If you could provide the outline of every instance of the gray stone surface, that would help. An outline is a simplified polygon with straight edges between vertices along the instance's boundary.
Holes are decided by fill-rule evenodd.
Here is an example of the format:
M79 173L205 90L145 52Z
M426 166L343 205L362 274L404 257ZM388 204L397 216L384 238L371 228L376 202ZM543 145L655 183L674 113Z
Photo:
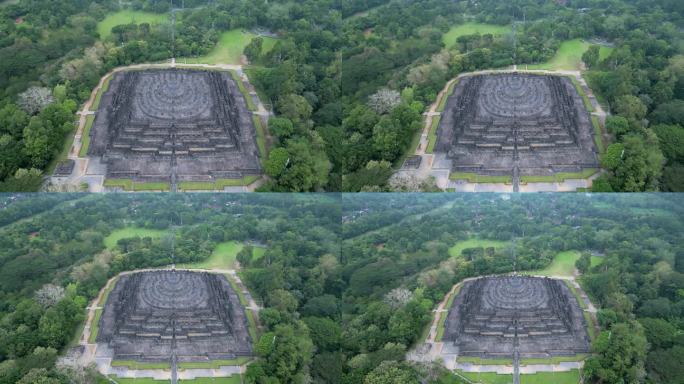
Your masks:
M473 172L486 175L511 175L515 166L519 168L520 175L551 175L558 172L577 172L587 168L598 168L598 159L593 139L593 126L580 96L569 79L562 76L509 73L501 74L463 76L448 100L438 128L435 154L445 154L453 172Z
M183 181L211 181L218 178L238 178L261 173L255 137L255 127L243 96L229 72L180 69L155 69L140 71L127 71L116 73L111 80L108 90L103 94L90 135L89 157L99 159L106 165L106 177L132 179L136 181L163 181L172 183Z
M99 331L97 337L98 349L111 350L111 357L117 360L133 360L145 362L170 361L174 354L179 362L190 361L204 361L220 359L232 359L238 356L248 356L252 354L252 341L249 336L247 318L237 295L223 275L200 272L166 270L151 272L142 272L121 276L109 296L99 323Z
M574 355L589 352L589 340L583 315L577 301L565 284L561 281L547 278L520 276L487 277L465 282L449 311L445 325L444 344L454 344L460 356L475 356L485 358L509 358L513 357L515 334L519 343L520 358L546 358L552 356Z

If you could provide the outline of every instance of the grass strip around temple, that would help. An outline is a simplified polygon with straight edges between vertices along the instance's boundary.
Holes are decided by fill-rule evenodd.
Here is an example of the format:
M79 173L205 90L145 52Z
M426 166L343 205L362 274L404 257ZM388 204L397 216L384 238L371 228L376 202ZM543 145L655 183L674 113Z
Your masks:
M259 152L261 158L262 166L268 155L266 144L266 131L264 126L259 115L253 115L252 117L256 132L256 141Z
M444 306L445 311L440 313L440 317L437 326L437 332L435 337L435 341L442 341L444 334L445 328L445 324L449 309L453 306L453 302L460 291L461 286L459 285L450 296L447 301L445 307Z
M241 356L234 359L215 360L211 361L201 362L179 362L177 366L179 370L190 369L218 369L222 366L238 366L243 365L248 362L252 360L252 357L247 357Z
M140 362L132 360L111 360L111 367L127 367L130 369L134 369L138 370L145 369L170 369L170 362L157 362L153 363L149 362Z
M95 116L93 115L87 115L86 118L86 123L84 129L82 133L81 141L82 143L81 147L79 151L79 157L85 157L87 154L90 142L90 131L94 122Z
M454 87L458 84L458 79L452 82L449 86L446 91L443 95L436 110L438 112L443 112L445 108L446 104L447 101L449 97L453 92Z
M121 188L127 191L167 191L171 189L169 183L160 182L140 183L133 182L131 179L106 179L103 186L113 188Z
M253 175L249 175L239 179L218 179L213 182L180 182L178 186L179 190L185 191L208 190L216 190L220 191L227 187L246 186L251 184L257 180L260 176Z
M428 134L428 144L425 152L428 153L433 153L434 148L437 139L436 132L438 128L440 120L441 120L441 116L433 116L432 119L430 130Z
M512 176L508 175L495 176L487 175L479 175L475 173L461 172L451 172L449 176L449 180L465 180L472 183L512 183Z
M562 182L568 179L585 179L590 177L599 171L597 170L599 169L592 168L586 169L580 172L562 172L556 173L552 175L526 176L519 176L522 183L549 182Z
M603 138L602 129L599 121L597 116L591 116L591 119L594 130L594 138L597 149L599 153L600 154L604 153L605 149L603 142Z
M237 85L245 100L247 106L250 111L255 111L258 109L251 96L249 92L245 86L242 80L236 71L231 70L230 73L233 79Z
M89 109L91 111L96 112L99 107L100 102L103 95L108 89L113 75L107 77L104 81L102 86L98 91L92 104Z

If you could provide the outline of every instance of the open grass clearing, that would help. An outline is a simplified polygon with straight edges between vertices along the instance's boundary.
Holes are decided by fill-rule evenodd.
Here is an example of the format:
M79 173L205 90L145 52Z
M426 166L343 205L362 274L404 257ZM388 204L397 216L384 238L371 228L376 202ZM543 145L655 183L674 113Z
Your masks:
M134 226L124 227L124 228L115 230L107 236L104 240L105 247L108 249L112 249L116 246L118 241L125 238L133 238L138 237L143 238L145 237L158 238L169 232L164 230L152 229L137 227Z
M509 243L508 241L504 241L492 240L477 238L471 238L471 239L460 241L451 247L450 247L448 252L451 257L460 257L463 251L464 250L470 248L480 248L478 247L487 248L502 248L508 245Z
M111 35L112 28L118 25L124 25L133 23L137 24L148 23L152 25L165 23L169 22L169 16L167 13L161 14L140 11L128 10L123 10L110 14L97 24L97 30L100 36L103 40Z
M245 48L256 35L252 33L239 29L234 29L222 33L214 49L204 56L191 58L178 58L177 63L202 64L241 64L241 57ZM277 39L265 36L261 36L263 40L262 50L262 54L266 53L271 50L276 43Z
M512 30L511 26L506 26L471 22L452 27L442 37L443 42L447 48L451 47L456 44L457 37L478 33L482 35L486 34L499 35L503 35L511 32Z
M580 258L581 254L579 251L573 250L564 251L557 254L549 265L549 266L541 270L529 272L530 274L548 276L573 276L575 269L575 262Z
M589 43L581 39L573 39L562 42L556 53L548 62L544 63L527 65L526 68L532 70L536 69L549 70L581 70L582 62L581 58L584 53L592 44ZM612 48L601 46L599 52L599 57L607 57L612 49Z
M235 241L227 241L218 244L210 256L206 260L193 263L179 264L179 267L187 268L210 269L233 269L236 265L236 256L244 247L243 243ZM261 256L266 249L254 246L253 251L253 257L258 259L257 255Z

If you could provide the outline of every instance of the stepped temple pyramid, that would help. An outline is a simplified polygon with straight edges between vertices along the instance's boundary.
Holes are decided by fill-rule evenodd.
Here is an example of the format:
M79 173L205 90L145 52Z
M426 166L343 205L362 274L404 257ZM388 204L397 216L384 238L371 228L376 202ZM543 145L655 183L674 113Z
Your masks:
M552 356L567 356L590 352L590 345L583 314L576 299L563 281L546 278L519 276L500 276L498 277L485 277L465 282L449 310L445 326L444 343L456 348L459 355L486 358L546 358Z
M111 350L111 357L115 360L132 360L142 362L166 362L170 361L187 362L233 359L239 356L252 356L252 341L249 336L247 319L238 297L225 276L211 273L169 270L160 271L140 272L121 276L109 295L99 323L99 332L96 339L97 343Z
M512 175L517 176L550 175L561 172L578 172L591 168L598 168L598 157L593 138L593 126L582 99L569 78L562 76L508 73L496 74L463 76L448 100L438 128L435 152L442 167L450 168L452 172L464 172L495 176Z
M107 91L103 94L90 135L89 158L99 160L105 168L105 177L115 179L130 179L137 182L167 182L173 184L184 181L211 181L222 178L236 179L249 175L257 175L261 173L252 115L238 86L228 71L191 70L187 69L155 69L140 71L132 70L115 73Z

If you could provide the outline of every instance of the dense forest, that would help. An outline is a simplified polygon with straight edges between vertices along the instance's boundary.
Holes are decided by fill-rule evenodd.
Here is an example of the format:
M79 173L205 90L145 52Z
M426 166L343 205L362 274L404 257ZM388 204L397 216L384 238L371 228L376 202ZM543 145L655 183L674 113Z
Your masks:
M684 191L684 113L683 4L676 0L484 0L480 1L422 0L307 0L295 2L280 0L190 0L184 1L138 0L126 5L133 9L161 13L173 11L176 20L174 32L169 24L144 23L114 26L108 38L98 36L97 23L120 7L120 2L109 0L23 0L0 7L0 190L35 190L74 130L74 113L104 73L117 66L203 55L213 48L221 32L235 28L267 30L279 37L273 48L263 53L258 37L244 50L251 63L246 72L277 115L269 124L274 143L264 169L271 179L261 190L280 191L322 191L435 190L430 178L407 186L387 182L395 168L401 164L421 126L422 114L450 78L466 71L548 61L566 39L604 40L616 48L603 58L594 47L583 55L588 82L612 114L605 125L613 140L600 161L607 172L594 184L595 191ZM442 38L449 28L470 21L515 26L515 34L459 36L456 44L446 48Z
M170 264L172 251L177 263L205 260L219 242L231 241L262 243L267 248L263 257L254 258L250 252L238 253L242 277L256 300L264 305L259 317L264 329L254 348L260 359L249 365L244 379L248 383L364 383L368 384L455 383L461 382L438 365L423 365L405 362L406 352L414 346L432 318L432 310L455 283L470 276L545 268L559 252L571 250L599 256L604 262L593 267L579 258L580 283L599 309L597 316L601 328L583 372L585 383L675 383L682 382L684 291L684 210L680 196L663 194L635 195L543 195L421 194L283 195L263 194L239 195L62 195L58 201L51 195L26 196L0 195L0 256L0 383L71 383L95 383L102 378L91 368L80 370L54 362L73 345L88 304L110 277L122 271ZM108 248L103 240L115 230L128 227L165 230L165 236L124 238ZM497 240L510 244L501 249L464 248L462 258L450 257L449 248L470 238ZM50 208L32 209L32 200L37 207L50 203Z

